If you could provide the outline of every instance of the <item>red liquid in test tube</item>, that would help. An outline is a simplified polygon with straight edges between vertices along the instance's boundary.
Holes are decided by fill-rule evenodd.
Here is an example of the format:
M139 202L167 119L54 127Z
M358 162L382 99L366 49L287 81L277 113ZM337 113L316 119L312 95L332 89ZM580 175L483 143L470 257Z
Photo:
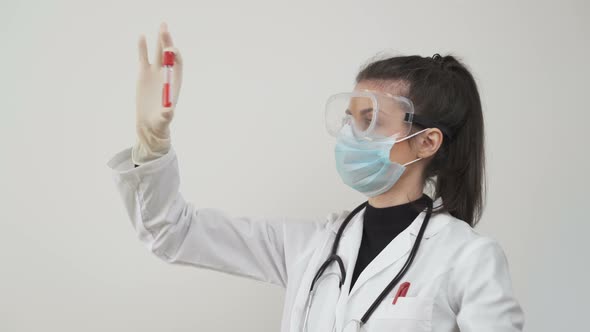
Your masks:
M162 63L164 71L164 81L162 97L162 103L164 107L170 107L172 104L172 95L171 97L173 74L174 58L175 54L170 51L165 51L164 54Z

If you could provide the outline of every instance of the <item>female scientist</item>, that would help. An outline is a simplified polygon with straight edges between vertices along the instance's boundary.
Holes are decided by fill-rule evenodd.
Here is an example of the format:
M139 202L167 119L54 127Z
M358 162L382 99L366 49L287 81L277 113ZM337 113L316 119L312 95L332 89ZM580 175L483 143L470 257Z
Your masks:
M298 220L291 218L232 217L220 209L198 207L186 201L179 191L180 180L177 155L170 143L169 125L172 119L182 80L182 58L165 26L161 25L155 61L148 63L145 36L138 41L140 70L137 89L137 140L135 145L117 153L108 162L126 209L139 238L156 256L169 263L192 265L272 283L286 288L281 331L318 331L513 332L523 330L524 314L513 293L507 259L498 241L473 231L482 211L484 186L484 129L481 104L475 81L469 71L454 56L400 56L372 62L358 73L353 91L334 94L328 98L325 111L327 131L336 139L334 152L336 168L344 183L367 196L368 200L356 207L331 214L317 220ZM174 66L165 68L172 73L171 102L166 108L162 103L163 58L174 52ZM423 193L430 183L434 199Z

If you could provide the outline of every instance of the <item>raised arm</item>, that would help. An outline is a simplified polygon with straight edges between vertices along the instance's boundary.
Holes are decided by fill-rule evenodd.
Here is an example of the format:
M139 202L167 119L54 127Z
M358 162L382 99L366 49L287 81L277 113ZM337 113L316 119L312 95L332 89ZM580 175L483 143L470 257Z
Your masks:
M325 226L327 218L307 220L288 217L232 217L220 209L200 207L185 200L180 191L180 180L177 156L173 147L161 157L135 168L131 156L131 147L114 155L107 164L112 170L112 175L130 219L139 239L156 256L169 263L186 264L250 278L278 285L285 287L288 280L288 267L309 245Z

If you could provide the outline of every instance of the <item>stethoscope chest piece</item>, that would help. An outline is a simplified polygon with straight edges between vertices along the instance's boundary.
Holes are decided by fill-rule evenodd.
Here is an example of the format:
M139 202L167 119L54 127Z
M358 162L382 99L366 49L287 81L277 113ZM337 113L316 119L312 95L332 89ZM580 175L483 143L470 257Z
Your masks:
M343 332L357 332L361 331L362 322L360 320L356 319L354 320L350 320L343 328Z

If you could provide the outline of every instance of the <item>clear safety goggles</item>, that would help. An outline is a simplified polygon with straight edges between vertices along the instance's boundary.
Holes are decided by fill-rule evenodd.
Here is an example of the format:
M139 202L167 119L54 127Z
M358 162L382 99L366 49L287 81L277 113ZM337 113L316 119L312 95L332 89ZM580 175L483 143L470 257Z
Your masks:
M414 106L410 99L382 92L367 90L357 90L350 92L337 93L329 97L326 103L325 110L326 128L331 135L335 137L342 135L352 135L358 139L371 141L389 138L402 138L410 133L414 117Z

